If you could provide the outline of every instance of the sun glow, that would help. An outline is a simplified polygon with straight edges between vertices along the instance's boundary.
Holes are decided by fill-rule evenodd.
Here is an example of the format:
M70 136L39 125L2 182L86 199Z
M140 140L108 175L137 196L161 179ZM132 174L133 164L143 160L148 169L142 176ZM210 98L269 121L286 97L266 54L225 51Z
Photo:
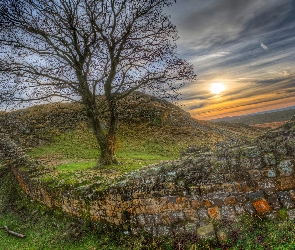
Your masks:
M219 82L220 83L213 83L211 86L210 90L212 93L217 95L218 94L222 93L225 89L225 88L224 84Z

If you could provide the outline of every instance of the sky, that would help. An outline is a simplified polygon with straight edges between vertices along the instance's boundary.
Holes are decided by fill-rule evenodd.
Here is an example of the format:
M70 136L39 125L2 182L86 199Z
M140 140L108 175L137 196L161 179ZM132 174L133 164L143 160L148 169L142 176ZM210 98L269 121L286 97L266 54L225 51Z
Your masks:
M295 106L295 0L181 0L164 11L171 16L172 23L176 25L180 37L177 42L179 55L194 65L195 72L198 76L196 82L188 82L182 90L182 99L180 103L184 109L190 112L192 116L198 119L207 120L229 116L236 116L276 109ZM213 83L223 83L224 91L219 94L213 94L210 90Z

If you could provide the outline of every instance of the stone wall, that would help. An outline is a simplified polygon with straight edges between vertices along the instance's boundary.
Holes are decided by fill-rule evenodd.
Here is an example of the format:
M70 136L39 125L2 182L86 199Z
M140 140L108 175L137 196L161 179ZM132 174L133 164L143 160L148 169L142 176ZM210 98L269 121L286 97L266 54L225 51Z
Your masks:
M190 152L179 160L152 165L124 176L115 184L103 190L96 190L92 187L71 189L52 188L36 179L30 177L31 168L11 168L23 189L28 195L50 207L58 207L68 213L119 226L135 234L142 230L149 232L155 235L170 235L174 233L195 233L201 238L214 237L220 233L214 227L216 221L230 222L234 221L244 214L272 217L276 217L281 208L285 208L289 219L295 219L295 122L290 122L281 128L257 139L252 145L239 145L235 143L218 145L213 152Z

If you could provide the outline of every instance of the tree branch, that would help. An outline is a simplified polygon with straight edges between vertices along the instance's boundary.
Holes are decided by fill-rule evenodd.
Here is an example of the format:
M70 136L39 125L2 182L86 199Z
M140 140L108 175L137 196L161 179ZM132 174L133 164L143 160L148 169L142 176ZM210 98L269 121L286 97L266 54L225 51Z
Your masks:
M10 230L7 226L3 226L5 227L0 227L0 229L4 229L7 233L17 237L23 238L27 237L25 235L18 233L15 232Z

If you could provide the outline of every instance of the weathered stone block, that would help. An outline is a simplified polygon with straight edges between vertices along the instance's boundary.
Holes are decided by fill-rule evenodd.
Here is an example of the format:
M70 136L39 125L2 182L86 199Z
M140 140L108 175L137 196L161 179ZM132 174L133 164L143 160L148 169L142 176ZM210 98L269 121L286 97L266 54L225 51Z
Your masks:
M251 163L250 159L246 158L244 158L240 161L242 162L240 163L242 168L245 170L247 170L251 169Z
M142 227L145 226L145 216L143 215L138 215L137 218L137 222L138 226Z
M153 231L154 231L152 226L144 226L143 228L143 232L144 231L153 235Z
M146 206L149 205L156 205L157 203L155 199L149 198L145 198L147 199L141 199L141 204Z
M291 189L295 187L295 181L293 177L288 176L288 177L281 178L277 180L277 188L280 190L286 190Z
M295 205L294 204L293 200L292 200L289 192L285 191L286 192L277 192L277 195L280 201L284 207L289 208L294 208Z
M176 200L177 205L178 204L182 204L186 203L186 198L184 197L177 197Z
M224 174L224 178L225 182L232 182L235 178L235 174L234 173L230 173L228 174Z
M281 208L281 205L276 195L274 195L272 196L267 199L272 208L276 210Z
M242 154L247 157L252 158L259 157L260 155L260 151L258 147L256 146L252 146L254 147L246 147L242 149Z
M239 164L240 164L238 160L236 159L231 159L229 165L229 170L232 172L238 171L239 169Z
M223 187L224 192L229 193L235 192L235 186L236 185L232 184L224 183L226 184L222 184L222 189Z
M201 207L202 206L202 202L199 200L191 200L191 207L195 209L197 209Z
M166 177L166 181L171 182L173 182L177 177L177 173L175 172L168 172L165 177Z
M289 153L294 153L295 151L295 139L293 138L291 138L287 140L286 143L287 146L289 151L291 152Z
M204 202L202 202L205 207L211 207L212 206L212 202L210 200L206 199L204 200L202 201Z
M266 141L262 140L264 141L259 141L259 145L262 150L260 151L264 152L268 152L271 151L272 147L268 142L269 141Z
M225 243L228 239L228 230L226 229L221 229L219 230L218 230L216 234L217 238L220 243Z
M282 176L283 177L292 175L294 171L294 166L291 160L283 160L285 161L281 161L278 167L278 168L280 172L280 176Z
M246 182L242 182L238 183L236 182L234 183L236 192L241 193L245 192L249 192L250 190Z
M199 186L193 186L189 187L189 194L195 196L196 195L200 195L201 194Z
M175 203L168 203L167 205L167 209L170 210L175 210Z
M219 219L221 218L221 214L219 208L216 206L208 208L208 214L210 218L215 219Z
M295 209L290 209L292 210L288 210L287 212L289 220L295 220Z
M266 218L271 219L277 219L278 218L278 214L277 211L273 211L271 212L267 214L266 213Z
M276 173L275 173L274 169L266 169L268 170L263 170L263 172L262 172L264 176L269 177L267 178L272 178L276 177Z
M237 203L237 201L236 197L232 196L230 197L228 197L224 198L224 204L227 205L232 205Z
M197 211L193 209L188 209L184 210L184 213L187 220L190 220L195 221L199 220L199 217Z
M271 208L268 202L263 198L260 199L256 201L253 201L252 204L255 209L258 213L266 213L271 211Z
M178 223L184 221L185 221L185 217L184 212L180 211L178 212L169 212L167 213L170 221L170 224Z
M271 196L276 195L277 190L276 186L275 188L267 189L264 190L265 195L267 196Z
M251 162L252 168L258 169L262 168L263 164L262 163L262 159L259 157L254 157L256 158L251 158Z
M172 230L171 227L167 226L166 226L162 225L164 226L159 226L157 229L159 235L168 236L172 234Z
M191 233L192 233L196 232L197 228L197 224L192 222L188 222L185 224L185 228L186 232Z
M236 216L235 210L233 206L222 206L221 210L221 214L222 218L224 218L228 220L233 220L237 217Z
M176 198L178 197L174 196L168 196L167 198L166 196L167 202L168 203L176 203Z
M224 204L223 201L224 198L212 198L212 200L211 200L213 204L213 205L218 206L222 206Z
M271 180L267 179L264 179L266 180L262 180L258 182L258 188L261 189L265 190L270 189L275 189L276 186L274 180L270 179Z
M291 197L294 202L295 200L295 191L294 190L290 190L289 192Z
M159 198L159 205L164 206L167 204L167 197L163 197Z
M261 179L262 178L261 173L259 170L251 170L247 172L250 174L250 178L253 180L256 180L257 181Z
M237 195L236 198L239 203L245 203L247 200L246 195L240 194L242 195Z
M272 166L276 164L276 160L274 154L270 153L269 154L265 154L263 158L266 165L268 166Z
M251 180L247 182L248 188L249 186L250 191L257 191L258 189L258 182L260 181Z
M237 204L239 205L235 205L235 210L237 215L240 215L245 214L246 210L244 208L242 204Z
M212 192L223 192L224 191L222 185L224 184L219 184L221 183L212 185Z
M200 239L215 239L215 234L214 227L212 223L209 224L205 226L199 227L197 230L197 234Z
M278 145L276 149L278 153L283 155L287 155L288 151L284 144L280 144L279 147Z
M175 187L175 183L173 182L165 182L164 185L164 189L174 189Z
M151 225L152 226L154 224L154 220L155 216L153 215L145 215L145 225Z
M202 195L205 195L211 192L212 190L212 185L200 185L200 190Z
M250 175L249 173L244 171L243 169L242 171L233 173L235 174L235 176L234 180L238 182L245 182L250 181Z
M210 180L215 183L221 183L225 182L224 175L219 173L215 174L211 174L209 177Z
M199 209L198 212L199 217L201 221L204 221L208 219L209 217L208 216L207 209L202 208L204 209Z
M251 202L255 200L256 200L260 199L264 197L264 192L261 190L254 192L248 194L248 197Z

